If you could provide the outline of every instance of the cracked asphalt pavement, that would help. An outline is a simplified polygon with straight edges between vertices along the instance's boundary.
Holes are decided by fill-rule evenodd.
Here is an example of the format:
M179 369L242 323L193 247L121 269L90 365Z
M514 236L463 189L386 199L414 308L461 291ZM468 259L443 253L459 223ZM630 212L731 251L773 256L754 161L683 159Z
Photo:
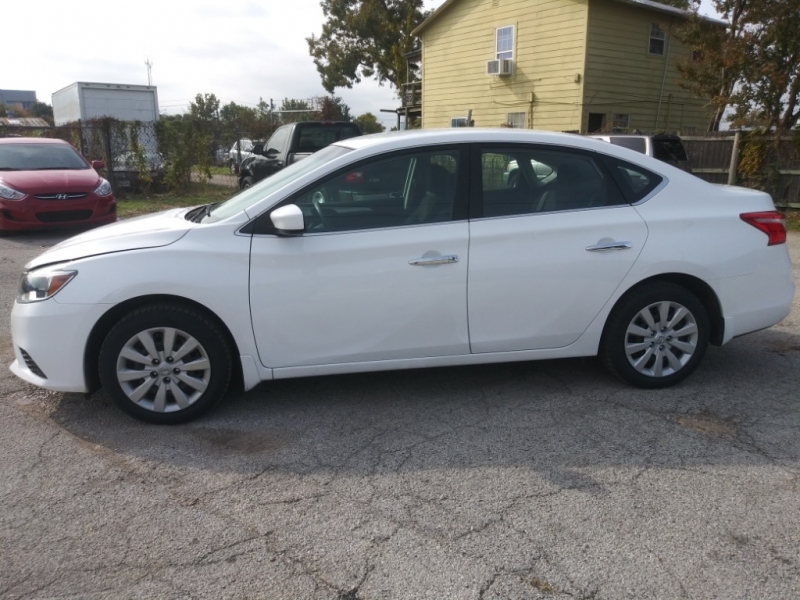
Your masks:
M115 409L101 391L91 397L42 391L18 380L6 369L12 358L8 316L22 264L65 235L39 232L0 239L0 598L249 598L338 600L397 599L551 599L800 598L800 300L783 324L709 350L702 367L686 382L668 390L639 391L609 377L594 359L585 359L325 377L264 383L251 393L230 397L205 418L182 427L159 427L137 423ZM794 265L800 265L800 233L788 237Z

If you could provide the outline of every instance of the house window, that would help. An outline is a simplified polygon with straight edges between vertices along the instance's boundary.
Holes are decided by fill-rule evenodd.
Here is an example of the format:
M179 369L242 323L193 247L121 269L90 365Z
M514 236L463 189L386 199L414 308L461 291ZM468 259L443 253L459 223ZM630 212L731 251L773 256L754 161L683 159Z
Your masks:
M612 116L612 132L626 132L629 128L630 114L614 113Z
M512 113L507 113L507 120L506 120L508 127L515 128L526 128L526 112L514 112Z
M508 26L496 29L496 59L513 59L514 34L514 26Z
M664 55L665 43L665 31L657 24L652 22L651 26L649 42L649 53L656 55Z
M464 127L468 127L467 118L465 117L455 117L450 119L450 128Z

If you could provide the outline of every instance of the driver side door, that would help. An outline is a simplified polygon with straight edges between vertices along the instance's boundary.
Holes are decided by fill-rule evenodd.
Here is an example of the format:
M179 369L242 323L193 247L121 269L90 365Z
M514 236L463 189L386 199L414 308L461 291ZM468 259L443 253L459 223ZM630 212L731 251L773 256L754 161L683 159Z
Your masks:
M467 220L466 177L462 149L450 147L408 152L373 158L318 181L279 205L295 204L303 210L305 230L298 236L283 236L265 230L252 236L250 298L253 327L261 363L268 368L282 368L469 354L466 295L469 226Z

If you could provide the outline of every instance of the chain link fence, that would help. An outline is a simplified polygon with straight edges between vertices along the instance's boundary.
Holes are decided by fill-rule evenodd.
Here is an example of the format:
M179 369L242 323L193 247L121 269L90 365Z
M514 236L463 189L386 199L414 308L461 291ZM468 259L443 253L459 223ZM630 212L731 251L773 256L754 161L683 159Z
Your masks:
M271 124L267 129L256 131L219 130L218 125L191 118L165 117L154 123L133 122L104 118L52 127L24 127L0 124L0 137L41 137L62 139L73 145L89 160L101 160L105 164L100 174L110 181L118 197L133 192L156 192L167 191L190 192L211 187L221 191L238 189L238 167L249 154L256 142L265 140L278 124ZM773 135L750 131L736 136L732 131L701 136L684 135L683 139L696 175L713 183L724 183L731 180L740 185L764 190L770 193L778 206L788 208L800 208L800 133L777 138Z
M212 187L234 191L237 187L237 178L231 167L230 148L234 143L216 142L199 122L181 119L167 119L149 123L124 121L108 118L104 118L51 127L25 127L0 125L0 137L33 137L61 139L76 147L87 160L101 160L105 167L97 171L111 183L116 196L124 196L129 193L177 191L190 192L200 188ZM246 139L246 134L234 134Z

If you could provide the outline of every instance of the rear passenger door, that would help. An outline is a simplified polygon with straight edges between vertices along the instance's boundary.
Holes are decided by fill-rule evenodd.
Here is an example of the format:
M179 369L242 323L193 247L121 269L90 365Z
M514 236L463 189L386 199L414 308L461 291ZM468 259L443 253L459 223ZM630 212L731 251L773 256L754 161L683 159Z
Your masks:
M618 187L595 154L556 146L514 145L485 145L473 147L472 162L468 304L471 351L475 353L527 350L565 347L576 341L598 314L635 262L647 238L647 228L635 210L623 198Z

